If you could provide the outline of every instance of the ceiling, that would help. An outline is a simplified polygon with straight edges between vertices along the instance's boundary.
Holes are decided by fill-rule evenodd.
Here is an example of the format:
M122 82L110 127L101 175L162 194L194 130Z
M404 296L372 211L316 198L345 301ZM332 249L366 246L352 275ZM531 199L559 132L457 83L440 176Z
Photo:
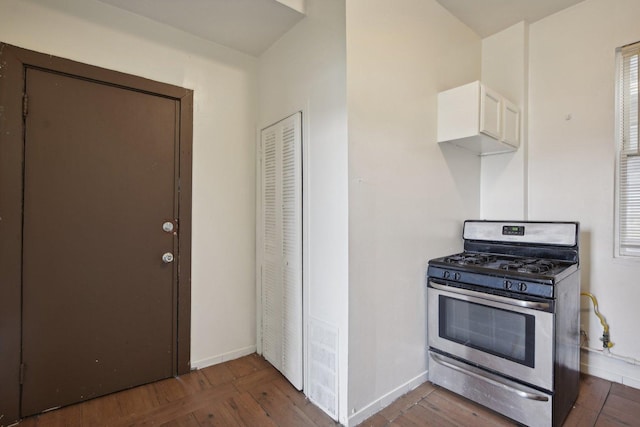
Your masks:
M552 14L581 2L582 0L435 0L480 36L484 38L503 30L521 21L532 23Z
M304 11L305 0L109 0L98 0L111 5L165 24L214 42L257 57L305 16ZM487 37L523 20L531 23L578 3L584 0L436 0L481 37Z
M304 0L139 0L98 0L111 5L182 30L200 37L254 56L259 55L304 17Z

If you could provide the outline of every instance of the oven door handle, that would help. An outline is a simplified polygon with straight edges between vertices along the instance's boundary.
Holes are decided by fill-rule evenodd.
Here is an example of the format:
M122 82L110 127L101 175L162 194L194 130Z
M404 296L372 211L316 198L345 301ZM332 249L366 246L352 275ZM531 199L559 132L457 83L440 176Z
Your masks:
M438 290L447 291L463 295L475 297L492 301L520 307L548 311L550 307L549 303L542 302L528 301L515 299L492 294L485 293L438 284L430 281L428 285Z
M430 351L431 358L437 363L449 368L467 375L492 384L514 393L523 398L536 401L547 401L549 400L548 396L540 394L532 393L531 392L519 389L496 378L490 378L475 372L473 372L455 364L444 360L441 356Z

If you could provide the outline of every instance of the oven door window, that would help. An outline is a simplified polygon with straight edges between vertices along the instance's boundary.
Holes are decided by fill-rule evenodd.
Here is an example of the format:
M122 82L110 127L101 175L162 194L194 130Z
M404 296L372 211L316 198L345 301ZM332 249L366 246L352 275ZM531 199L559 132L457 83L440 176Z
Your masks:
M534 368L535 346L535 316L497 308L440 295L439 300L439 337L497 356Z

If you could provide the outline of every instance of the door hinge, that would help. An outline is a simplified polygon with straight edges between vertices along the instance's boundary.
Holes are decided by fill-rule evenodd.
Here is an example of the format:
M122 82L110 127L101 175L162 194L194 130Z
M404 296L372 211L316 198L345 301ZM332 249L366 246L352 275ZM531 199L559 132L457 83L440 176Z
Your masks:
M25 94L23 94L23 117L26 117L28 113L28 96L25 92Z
M25 364L23 363L20 364L19 375L19 384L22 385L24 381Z

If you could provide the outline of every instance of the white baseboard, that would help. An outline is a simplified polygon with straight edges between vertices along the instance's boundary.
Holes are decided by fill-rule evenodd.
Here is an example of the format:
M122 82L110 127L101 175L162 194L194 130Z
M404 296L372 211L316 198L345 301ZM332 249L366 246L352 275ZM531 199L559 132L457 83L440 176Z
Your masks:
M256 352L256 345L250 346L222 354L191 362L191 369L201 369L210 366L239 358Z
M600 350L591 349L585 350L584 347L581 351L581 372L594 376L640 389L640 362L634 359L622 356L615 355L615 353L607 353Z
M414 389L426 381L428 377L428 371L424 371L424 372L403 384L354 413L349 416L348 421L344 427L355 426L378 412L395 401L396 399Z

